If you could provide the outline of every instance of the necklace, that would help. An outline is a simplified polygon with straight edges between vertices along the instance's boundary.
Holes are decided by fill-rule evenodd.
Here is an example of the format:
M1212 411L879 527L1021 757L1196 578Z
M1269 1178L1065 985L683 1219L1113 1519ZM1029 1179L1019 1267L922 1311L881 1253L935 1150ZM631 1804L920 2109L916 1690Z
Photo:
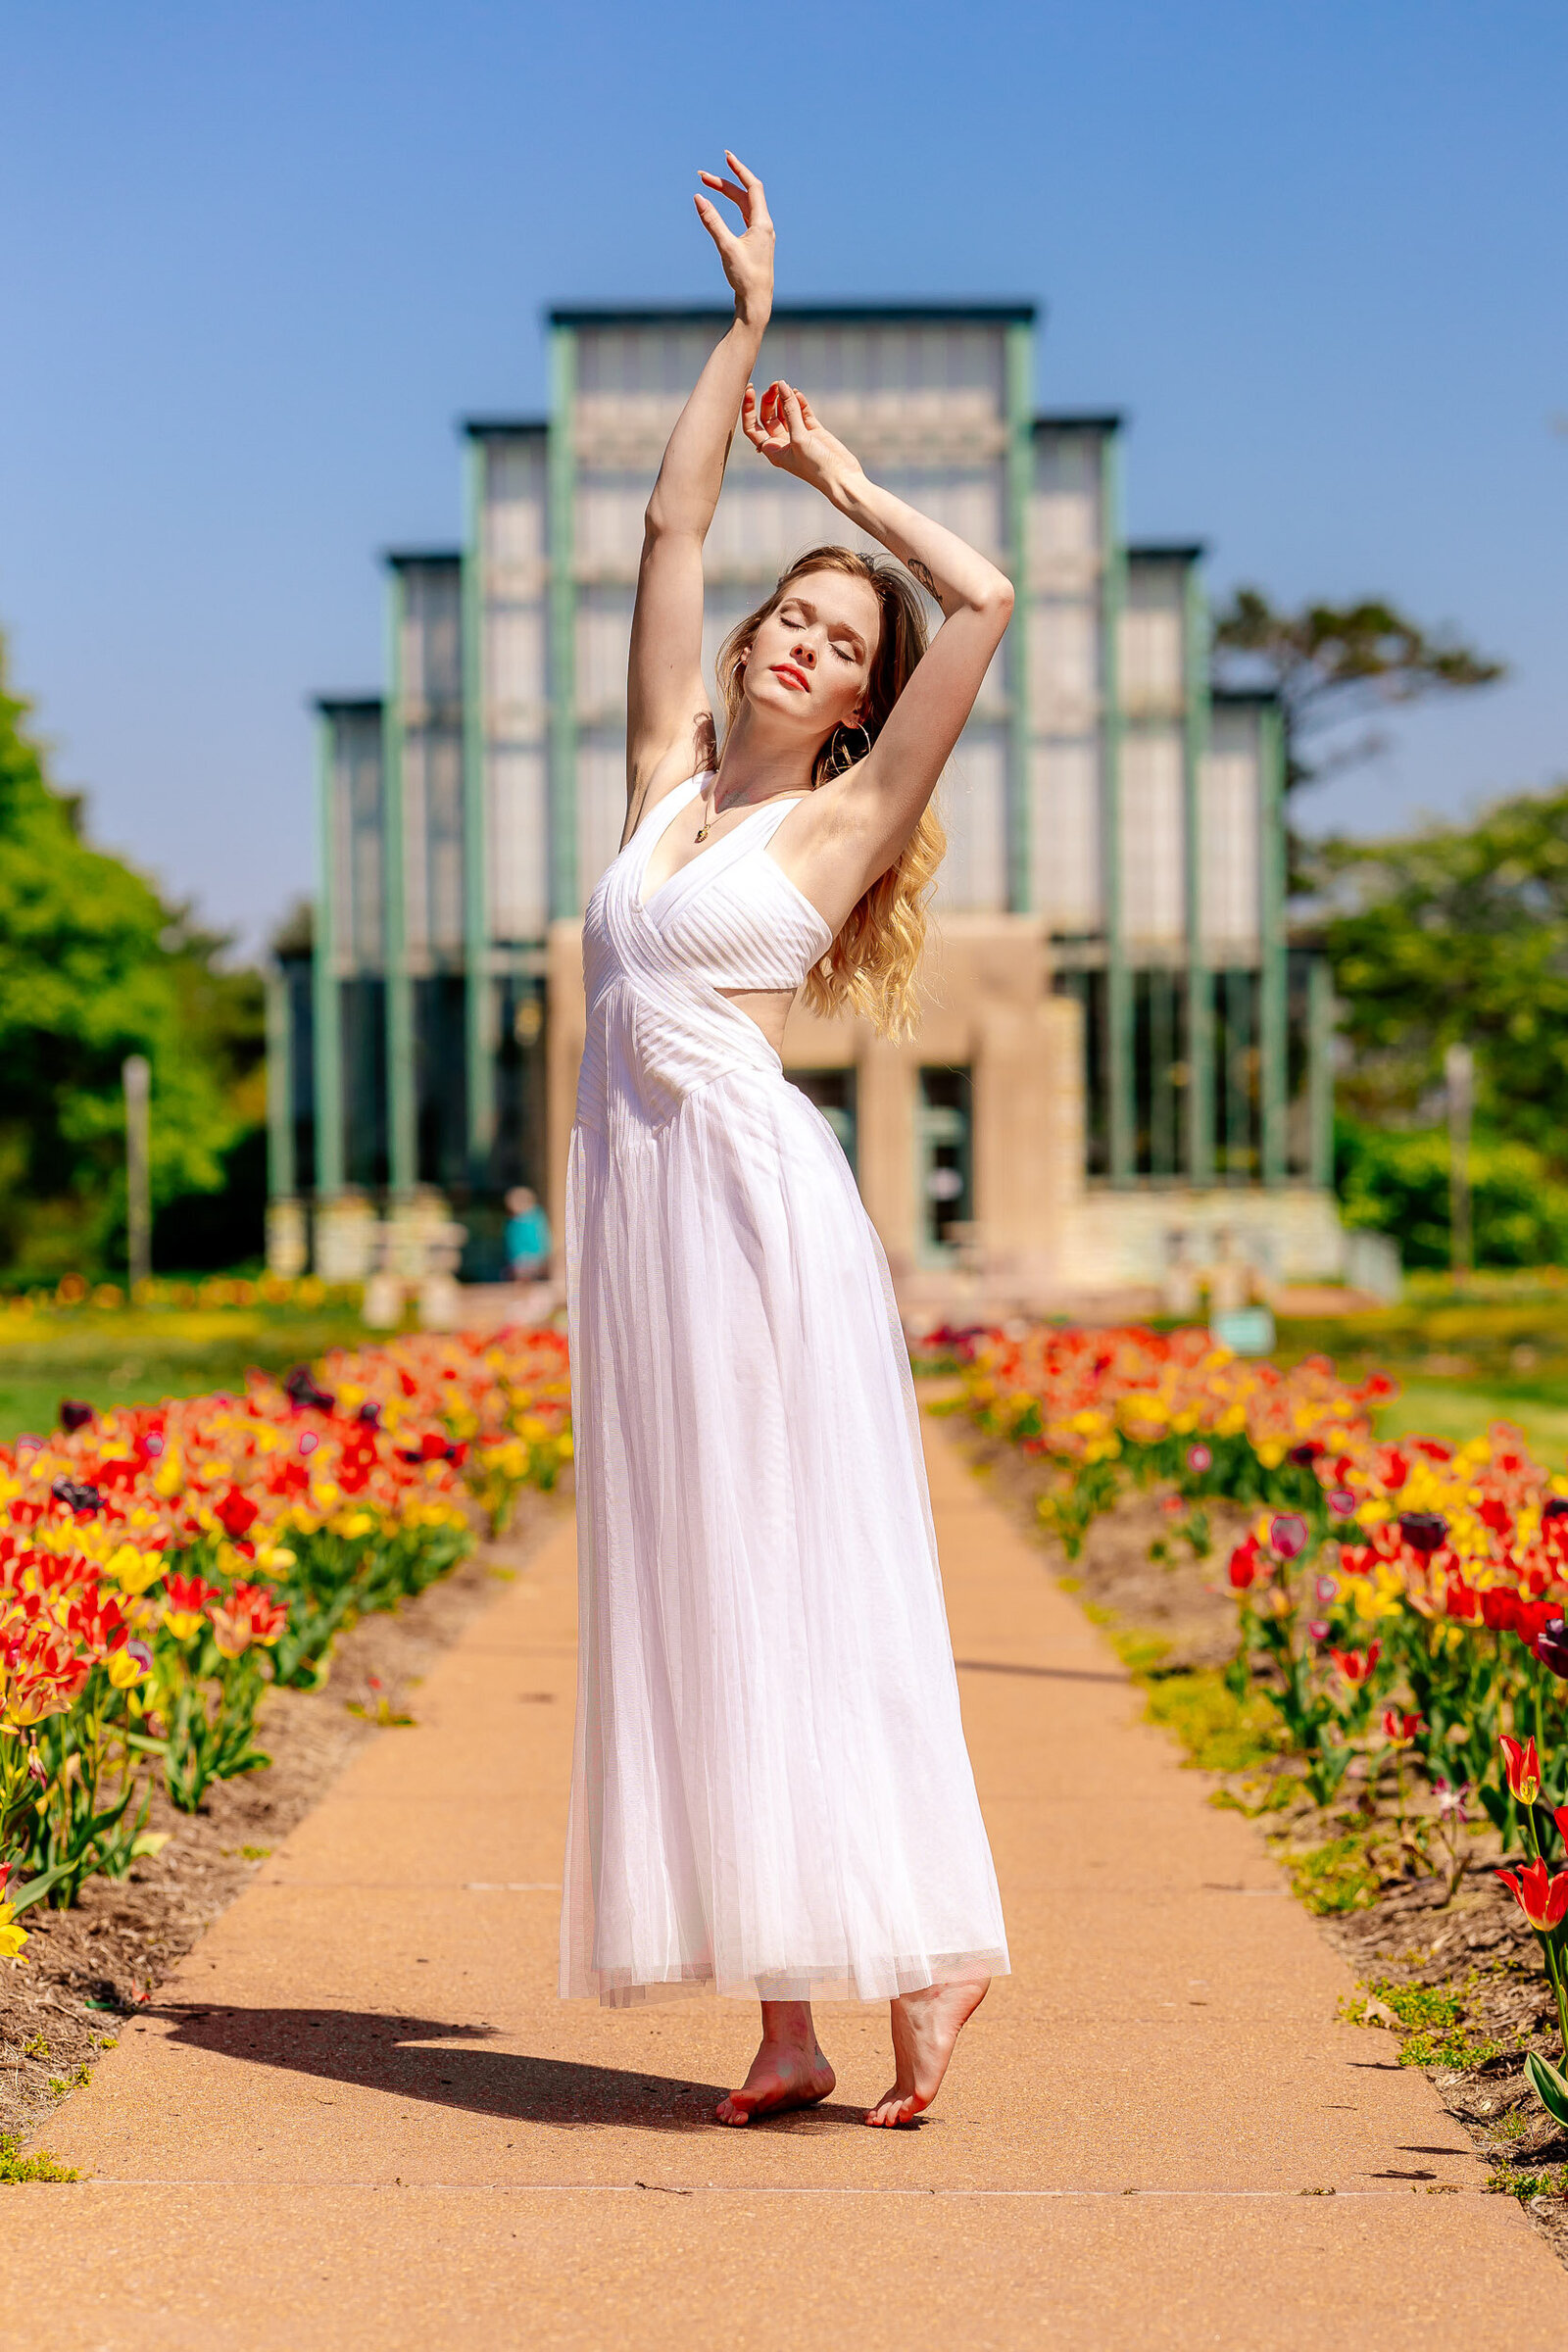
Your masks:
M703 808L706 811L703 822L695 837L696 842L699 846L706 841L710 831L715 811L710 803L708 786L705 785L701 798Z

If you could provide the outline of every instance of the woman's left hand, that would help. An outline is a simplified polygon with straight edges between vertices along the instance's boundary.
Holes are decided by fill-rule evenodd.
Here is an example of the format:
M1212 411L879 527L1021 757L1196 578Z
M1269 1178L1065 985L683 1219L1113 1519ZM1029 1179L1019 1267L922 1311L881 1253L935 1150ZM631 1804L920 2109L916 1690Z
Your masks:
M742 404L741 426L747 440L773 466L808 483L832 500L848 480L860 474L861 467L852 452L820 423L805 395L781 380L774 380L758 401L754 385L748 385Z

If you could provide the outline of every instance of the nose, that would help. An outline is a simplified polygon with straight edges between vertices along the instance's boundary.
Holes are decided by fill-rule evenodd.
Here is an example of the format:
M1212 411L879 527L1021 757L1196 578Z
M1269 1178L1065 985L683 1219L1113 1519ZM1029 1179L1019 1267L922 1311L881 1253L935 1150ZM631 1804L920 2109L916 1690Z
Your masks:
M809 644L803 640L796 643L792 650L792 658L799 662L801 665L808 670L814 667L816 656Z

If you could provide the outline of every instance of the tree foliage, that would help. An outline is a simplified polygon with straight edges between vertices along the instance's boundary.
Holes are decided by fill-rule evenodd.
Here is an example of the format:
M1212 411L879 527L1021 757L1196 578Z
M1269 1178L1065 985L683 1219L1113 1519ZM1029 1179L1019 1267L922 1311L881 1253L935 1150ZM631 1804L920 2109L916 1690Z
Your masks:
M1446 1130L1395 1131L1341 1118L1336 1124L1336 1181L1344 1220L1349 1227L1376 1230L1396 1237L1405 1267L1446 1268L1450 1261L1450 1152ZM1521 1142L1483 1140L1471 1152L1472 1217L1476 1262L1486 1267L1516 1268L1568 1262L1568 1186L1554 1180L1542 1153Z
M1470 649L1451 635L1427 631L1381 598L1366 598L1349 605L1310 604L1294 612L1276 610L1261 590L1244 585L1214 622L1214 642L1222 679L1272 688L1280 698L1285 722L1288 787L1315 781L1382 748L1375 730L1326 756L1314 748L1326 733L1385 710L1495 682L1505 674L1504 664Z
M1444 1051L1449 1043L1467 1042L1477 1053L1477 1132L1529 1145L1557 1172L1568 1173L1568 783L1547 793L1517 796L1494 804L1470 824L1433 823L1402 839L1369 843L1331 838L1310 849L1311 880L1327 911L1324 929L1350 1057L1338 1091L1349 1114L1373 1124L1413 1126L1440 1115Z
M79 803L49 785L40 750L26 730L27 706L8 692L0 645L0 1261L12 1279L108 1263L123 1222L122 1063L129 1053L146 1054L152 1067L152 1188L155 1207L222 1190L225 1156L257 1123L262 1019L258 977L222 971L217 958L226 943L203 932L122 860L92 848L83 837Z

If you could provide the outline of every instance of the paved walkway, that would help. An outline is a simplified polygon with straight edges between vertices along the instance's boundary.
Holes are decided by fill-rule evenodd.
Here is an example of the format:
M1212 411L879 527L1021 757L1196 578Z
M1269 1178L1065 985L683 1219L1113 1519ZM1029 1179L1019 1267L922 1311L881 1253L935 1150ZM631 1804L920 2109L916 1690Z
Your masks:
M1462 2352L1557 2344L1568 2322L1568 2281L1511 2200L1482 2194L1482 2168L1418 2073L1397 2070L1388 2036L1332 2022L1348 1978L1240 1818L1215 1811L1139 1712L1115 1661L937 1434L931 1471L971 1744L1002 1878L1017 1975L997 1986L966 2035L951 2085L919 2132L868 2132L858 2118L888 2078L884 2012L832 2006L822 2016L842 2093L815 2114L728 2132L708 2122L716 2093L745 2071L753 2014L708 1999L613 2013L555 2000L556 1913L571 1716L573 1550L564 1527L417 1691L418 1725L371 1742L43 2135L88 2181L0 2191L0 2281L13 2325L52 2352L573 2346L774 2348L852 2339L860 2347L1223 2348L1223 2352Z

